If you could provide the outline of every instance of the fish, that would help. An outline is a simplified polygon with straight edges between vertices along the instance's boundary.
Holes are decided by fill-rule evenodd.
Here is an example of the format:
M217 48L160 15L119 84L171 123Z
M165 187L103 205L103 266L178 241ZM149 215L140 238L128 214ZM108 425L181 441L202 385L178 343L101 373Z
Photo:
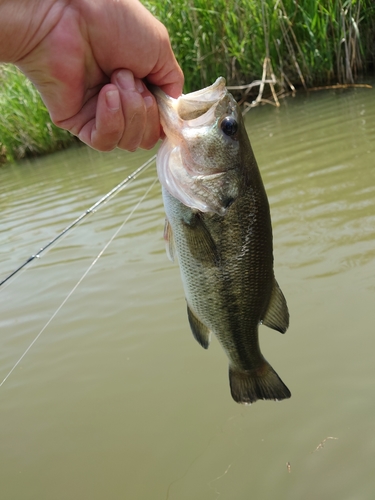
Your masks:
M153 88L165 137L157 154L157 171L161 185L166 217L164 234L168 256L172 260L178 259L187 305L188 319L193 336L203 348L207 349L214 334L229 358L229 381L232 398L238 403L251 404L258 400L282 400L291 397L290 391L261 353L259 341L259 327L261 323L284 334L289 325L289 314L286 300L275 278L273 264L273 242L269 203L238 104L227 89L225 79L220 76L212 86L175 98L166 95L160 88Z

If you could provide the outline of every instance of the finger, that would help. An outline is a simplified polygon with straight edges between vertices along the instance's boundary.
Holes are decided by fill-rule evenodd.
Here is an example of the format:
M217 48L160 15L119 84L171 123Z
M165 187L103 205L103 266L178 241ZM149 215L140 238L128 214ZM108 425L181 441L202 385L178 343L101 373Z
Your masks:
M87 101L76 115L68 119L55 123L59 126L68 130L90 146L101 151L108 151L113 149L117 146L125 150L133 151L139 147L146 149L152 148L160 137L161 130L158 110L156 100L140 79L134 78L132 73L128 70L119 70L113 74L112 79L114 83L105 85L100 91L98 95L94 95Z
M161 78L160 78L159 74L148 75L147 79L150 83L159 87L168 95L174 98L178 98L182 93L184 80L184 76L182 71L179 66L174 68L168 73Z
M119 92L116 86L112 84L108 84L101 89L98 95L94 95L87 101L76 115L66 120L60 121L56 124L60 127L68 130L72 133L80 138L80 140L95 149L102 151L110 151L116 147L122 136L124 127L124 123Z
M171 46L169 37L165 26L160 25L160 57L157 63L152 70L147 76L147 80L154 85L158 86L168 95L174 98L179 97L182 93L184 81L184 75L176 59Z
M160 119L159 115L158 108L156 101L154 97L148 89L142 83L144 89L141 95L144 101L146 109L146 121L145 128L142 139L138 147L145 149L150 149L155 146L160 137L161 133Z
M141 94L145 89L144 85L139 79L135 79L132 72L124 68L113 73L111 80L117 87L119 91L124 120L124 130L121 139L119 140L118 147L131 151L135 151L141 144L146 127L147 113L145 102Z
M80 117L76 116L76 128L79 124L77 122L78 117L82 121L87 120L81 127L77 135L83 142L100 151L109 151L115 148L120 140L124 129L124 122L121 105L121 101L118 89L113 84L108 84L102 88L97 97L92 99L92 102L84 106L86 110L82 109ZM96 107L93 106L96 100Z

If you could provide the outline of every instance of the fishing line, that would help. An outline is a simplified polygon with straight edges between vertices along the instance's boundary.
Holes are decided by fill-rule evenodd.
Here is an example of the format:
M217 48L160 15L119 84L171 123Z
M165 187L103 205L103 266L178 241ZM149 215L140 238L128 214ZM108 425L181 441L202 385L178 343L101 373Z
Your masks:
M37 258L40 258L41 254L49 248L58 240L64 236L74 227L78 224L86 217L95 211L104 203L120 191L131 181L135 179L138 175L155 161L157 155L154 155L131 174L127 177L93 205L83 213L54 238L37 252L37 253L29 257L26 261L0 282L0 287L28 265L32 261Z
M0 384L0 388L17 367L53 320L78 287L100 258L128 221L140 205L144 200L155 184L158 178L155 178L152 184L151 184L138 202L133 208L121 225L115 232L84 273L53 314L37 335L29 345L4 378ZM153 158L147 162L149 165ZM137 172L139 172L138 168Z

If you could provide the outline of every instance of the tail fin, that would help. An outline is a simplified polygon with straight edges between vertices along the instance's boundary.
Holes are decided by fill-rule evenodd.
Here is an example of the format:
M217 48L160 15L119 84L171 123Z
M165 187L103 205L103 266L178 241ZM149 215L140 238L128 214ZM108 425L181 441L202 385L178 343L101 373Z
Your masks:
M231 393L234 400L239 403L246 404L250 404L255 402L259 399L270 400L282 400L291 397L291 393L268 362L264 360L264 364L261 368L252 370L244 371L239 370L231 366L229 368L229 374Z

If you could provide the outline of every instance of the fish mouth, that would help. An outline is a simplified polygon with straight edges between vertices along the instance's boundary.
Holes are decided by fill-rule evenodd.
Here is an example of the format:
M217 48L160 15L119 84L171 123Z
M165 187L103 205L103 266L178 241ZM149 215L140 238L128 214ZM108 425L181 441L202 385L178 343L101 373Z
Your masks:
M203 116L208 111L216 107L220 100L227 94L225 78L219 77L213 84L205 88L185 95L181 95L179 98L175 99L167 95L160 89L156 87L151 89L157 101L159 108L162 124L164 129L173 126L181 125L181 121L187 121L194 120Z
M228 199L227 190L226 171L234 168L231 163L226 162L224 166L218 163L215 157L215 148L221 145L227 149L231 146L226 136L220 128L219 121L224 114L231 114L234 109L235 102L226 89L226 80L220 76L212 85L203 89L181 96L176 99L166 95L161 89L156 88L152 89L158 104L161 125L166 136L158 152L157 161L158 177L165 191L184 205L198 211L215 213L224 216L229 206L222 198ZM237 148L238 143L232 140Z

